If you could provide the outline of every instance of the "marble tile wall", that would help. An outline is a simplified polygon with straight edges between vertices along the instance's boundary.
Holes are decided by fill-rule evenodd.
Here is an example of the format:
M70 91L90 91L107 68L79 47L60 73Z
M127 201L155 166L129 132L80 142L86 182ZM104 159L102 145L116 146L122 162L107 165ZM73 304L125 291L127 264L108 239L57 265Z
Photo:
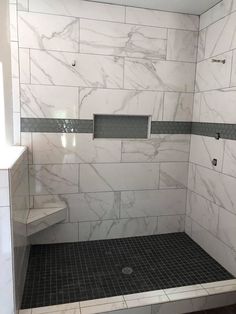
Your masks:
M18 152L14 152L17 157L12 167L2 167L0 164L0 262L1 266L0 287L1 292L0 299L1 313L6 314L13 314L18 313L20 306L22 294L23 294L24 282L28 260L28 245L26 233L26 221L28 214L29 207L28 170L28 160L27 151L22 148L17 148ZM4 154L4 150L0 153ZM11 156L7 156L7 158L11 158Z
M74 0L21 0L15 6L18 23L12 18L12 28L17 29L17 33L12 31L14 38L12 58L20 94L18 98L20 116L26 118L44 118L93 119L93 114L121 114L150 115L153 121L191 121L192 116L199 21L197 16ZM153 135L147 140L93 140L92 134L20 133L21 144L29 147L31 204L35 207L44 206L49 202L62 199L67 202L69 209L68 220L49 229L32 236L31 243L47 243L99 239L160 233L184 230L184 221L190 140L190 135Z
M236 163L236 141L224 139L217 140L211 137L192 135L191 140L187 204L187 214L185 227L188 234L227 269L236 275L236 235L235 231L236 213L236 201L235 197L236 177L235 167ZM236 123L236 113L235 109L236 95L236 82L235 78L236 58L236 40L235 36L236 22L236 0L224 0L200 17L200 27L196 81L196 89L193 112L193 121L198 122L223 123ZM212 62L212 59L225 60L225 64ZM212 165L212 158L218 159L217 167Z

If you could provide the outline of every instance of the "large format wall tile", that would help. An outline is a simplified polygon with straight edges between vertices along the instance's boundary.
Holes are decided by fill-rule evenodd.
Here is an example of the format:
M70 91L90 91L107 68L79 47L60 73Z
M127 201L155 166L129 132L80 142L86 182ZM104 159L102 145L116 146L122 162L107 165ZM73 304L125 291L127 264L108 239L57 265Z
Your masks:
M192 219L213 234L217 234L218 223L219 211L219 206L195 193L190 191L188 191L187 195L186 214Z
M87 222L79 223L79 241L83 241L105 239L119 238L130 237L157 234L157 218L150 217L152 218L146 218L135 218L115 220L109 220L93 222Z
M188 173L188 163L179 162L175 162L167 163L169 162L164 162L160 164L160 179L159 188L161 189L165 188L172 189L185 188L187 187Z
M206 58L207 58L218 55L236 48L236 38L235 34L236 24L236 12L218 21L207 28L206 34L205 57Z
M78 114L79 92L78 88L74 87L53 86L35 85L31 85L21 84L21 117L34 118L67 118L74 119L78 118ZM57 97L54 96L57 95Z
M192 121L192 111L193 107L194 95L193 93L184 93L166 92L164 96L163 116L163 120L170 121Z
M215 138L195 135L191 135L190 161L191 162L200 165L204 166L213 170L221 171L222 170L223 160L224 150L225 140L219 139L221 140L216 140ZM213 159L217 159L217 166L213 166L212 161Z
M212 91L196 94L196 97L198 97L198 104L195 105L200 106L200 115L199 122L222 123L236 123L235 105L236 99L236 88L228 88L226 89L214 90Z
M139 115L148 115L152 117L152 121L158 120L162 120L163 108L163 93L161 92L146 91L126 90L105 89L89 88L82 88L80 92L80 105L79 107L80 119L93 119L93 114L112 114L125 115L123 114L132 115L132 114Z
M166 91L187 92L194 92L194 86L195 64L189 63L169 61L160 61L139 59L135 59L127 58L125 61L125 69L124 84L125 88L137 89L152 90Z
M208 59L198 63L197 65L196 76L196 91L205 91L210 90L230 87L231 68L232 58L232 52L228 52L224 54L216 57L218 58L216 59L222 60L226 60L226 64L212 62L212 59Z
M23 83L29 84L31 80L30 75L30 53L29 49L20 48L19 51L19 60L20 78L20 82Z
M41 165L30 166L30 191L31 195L50 194L77 193L78 193L78 176L79 174L78 165L75 164L73 165L46 165L45 166Z
M190 135L152 135L152 138L149 140L128 140L122 142L122 162L156 162L184 161L188 161L189 157Z
M89 55L72 53L68 53L47 51L31 50L31 75L32 83L37 84L59 85L76 86L100 87L121 88L123 85L123 61L121 58L106 56ZM71 65L75 63L75 66Z
M231 86L235 86L236 88L236 48L233 52L233 60L232 69L231 82Z
M235 226L236 222L236 215L233 214L222 208L221 207L219 214L219 220L218 233L218 237L225 243L235 251L236 251L236 240L235 242L236 236L236 230Z
M33 160L34 164L63 164L103 162L121 162L121 140L113 141L100 139L95 141L92 134L73 134L37 133L33 133Z
M158 233L161 234L169 233L182 232L184 231L184 221L185 223L184 215L177 215L175 216L164 216L158 217Z
M232 12L234 12L236 9L236 4L235 0L222 0L224 1L220 1L220 3L216 5L212 8L200 16L200 29L202 29L212 24L221 19Z
M45 13L49 13L68 16L73 16L92 19L113 21L120 22L124 22L125 14L125 7L123 6L110 5L99 3L95 3L87 1L75 0L50 0L50 2L47 0L29 0L29 10L35 12Z
M176 13L153 10L143 9L139 8L127 7L126 10L126 22L135 24L146 25L161 27L180 29L191 30L198 31L199 17L194 15L189 15Z
M159 176L159 169L158 164L152 163L148 164L142 163L131 163L121 164L115 163L117 164L81 164L80 169L80 186L81 192L89 192L108 191L131 190L139 190L156 189L158 184Z
M224 158L223 165L223 173L236 177L236 143L235 141L227 140L225 142Z
M174 190L164 190L142 191L135 191L121 192L121 218L133 217L137 217L170 215L178 215L185 214L185 210L186 190L176 189Z
M33 244L43 244L48 243L46 244L55 243L78 242L78 224L76 223L66 223L62 224L57 224L53 226L35 234L30 237L30 243Z
M8 171L4 170L0 170L0 206L8 206L10 205L9 192L9 182Z
M167 56L167 60L183 61L190 62L196 62L197 52L198 36L198 32L185 31L181 30L169 29L168 32Z
M166 59L167 30L163 28L158 28L141 26L124 24L81 19L80 24L81 29L80 34L80 53L94 53L108 55L112 55L134 57L147 58Z
M212 170L198 166L193 166L192 177L194 178L193 183L189 181L189 185L190 189L199 194L218 205L227 209L236 214L236 193L235 195L236 178L234 178Z
M192 222L192 237L194 241L195 241L214 258L224 267L235 276L236 274L235 268L236 258L236 252L231 249L225 244L200 225L194 222Z
M25 48L45 49L52 50L74 52L79 52L79 20L75 18L67 17L42 14L22 12L19 12L18 16L19 22L19 46Z

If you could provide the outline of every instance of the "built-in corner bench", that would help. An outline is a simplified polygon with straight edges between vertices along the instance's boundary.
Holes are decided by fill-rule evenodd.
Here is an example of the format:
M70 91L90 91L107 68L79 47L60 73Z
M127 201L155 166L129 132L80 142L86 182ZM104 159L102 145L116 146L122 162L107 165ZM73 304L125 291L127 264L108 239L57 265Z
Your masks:
M67 217L67 207L65 203L63 202L59 202L61 203L48 204L48 206L43 208L36 208L30 209L27 220L27 235L29 236L34 234L62 221L66 219Z

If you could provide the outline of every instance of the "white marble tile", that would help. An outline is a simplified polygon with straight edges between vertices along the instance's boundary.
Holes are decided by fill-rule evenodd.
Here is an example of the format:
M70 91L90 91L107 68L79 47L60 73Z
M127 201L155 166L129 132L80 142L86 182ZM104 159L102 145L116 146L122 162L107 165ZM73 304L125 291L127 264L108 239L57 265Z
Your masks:
M178 215L174 216L164 216L158 217L158 234L162 234L180 232L184 232L185 228L185 216L183 215Z
M194 100L193 109L192 122L200 122L201 108L201 93L194 93Z
M0 262L1 266L0 287L1 292L0 297L0 303L1 309L7 309L4 314L7 313L14 314L15 310L14 287L13 267L12 263L13 259L12 252L13 254L12 245L12 237L11 222L11 218L10 207L0 207Z
M20 129L21 125L20 118L21 120L20 113L18 112L13 112L13 144L18 146L19 144L20 146Z
M235 169L236 161L236 144L235 140L225 140L224 160L223 165L223 173L236 177L236 167Z
M236 285L231 285L227 286L219 287L210 288L206 289L207 291L210 295L219 294L231 292L236 292Z
M162 304L152 306L152 314L177 314L190 313L198 311L205 309L205 308L207 301L207 297L199 297L199 298L182 300L174 301Z
M192 219L190 217L186 216L185 217L185 233L189 236L191 237L192 235Z
M146 298L149 298L157 296L161 296L165 295L165 294L164 290L153 290L144 292L138 293L136 293L124 295L124 297L125 301L129 301L138 300Z
M152 135L150 140L140 141L136 140L124 141L122 143L122 161L125 162L161 162L184 161L188 161L189 157L190 137L189 135Z
M57 224L39 232L31 236L29 240L31 244L43 244L58 243L77 242L78 240L78 224L76 223L66 223L62 224Z
M232 52L227 52L227 53L217 56L216 59L222 60L226 60L225 64L214 62L212 62L212 59L208 59L198 63L197 65L196 76L196 91L205 91L215 89L225 88L230 87L231 66L232 60Z
M31 75L32 83L36 84L57 85L77 86L94 87L119 88L123 87L123 59L117 57L70 53L62 52L31 50ZM75 66L71 66L75 62Z
M15 79L19 79L19 59L18 46L18 42L11 42L11 64L12 78Z
M184 300L184 299L195 298L203 297L208 295L207 291L204 289L198 289L200 290L190 291L182 292L170 294L168 294L168 299L169 297L170 301Z
M190 162L206 167L213 170L220 171L221 171L223 163L223 159L225 142L226 141L222 139L218 140L212 137L193 135L191 137ZM217 159L217 166L213 166L212 161L213 159Z
M121 192L121 217L125 218L132 217L142 217L168 215L181 215L185 214L185 208L186 190L174 190L165 190L143 191L133 191Z
M221 287L227 286L236 285L236 279L231 279L233 280L229 280L219 281L213 282L201 284L202 287L206 289L210 288Z
M107 304L92 306L81 308L81 314L88 314L105 313L107 312L119 310L127 308L126 304L123 300L123 302L119 302Z
M22 146L26 146L27 147L28 159L28 163L31 164L33 163L32 156L32 133L29 133L21 132L21 144Z
M236 4L235 0L222 0L224 1L220 1L220 3L216 5L212 8L200 16L200 29L206 28L208 26L223 18L223 17L236 10Z
M53 312L62 311L70 310L74 309L79 308L79 302L75 302L71 303L62 304L58 305L48 306L33 308L32 310L32 314L41 314Z
M12 81L12 90L13 106L13 112L20 112L20 86L19 79L17 78L13 78Z
M82 308L92 306L97 306L101 305L114 303L119 302L123 302L124 300L123 296L114 296L116 297L111 297L96 299L85 301L81 301L80 303L80 307Z
M32 309L27 309L23 310L21 310L20 309L19 314L32 314Z
M152 121L162 120L163 108L163 93L161 92L146 91L126 90L105 89L89 88L82 88L80 92L80 107L79 105L80 117L82 119L93 119L93 114L129 114L144 115L148 115L152 116Z
M37 209L33 209L29 211L29 215L27 221L27 235L29 236L45 229L49 228L54 225L58 223L66 220L67 216L67 210L66 206L64 207L53 208Z
M156 304L164 303L168 302L168 298L164 293L161 295L157 295L152 297L148 297L142 298L135 300L126 300L126 305L127 303L128 308L132 308L142 306Z
M187 187L188 173L188 163L178 162L172 162L170 163L166 162L160 164L160 179L159 188L162 189L172 189L179 188L177 189L185 188Z
M205 57L208 58L221 54L225 52L236 48L236 38L235 34L236 24L236 12L222 19L211 25L207 28L206 34Z
M181 29L198 31L199 17L192 15L183 14L161 11L144 9L140 8L128 7L126 9L126 22L135 24L146 25L161 27Z
M195 284L197 285L191 285L187 286L177 287L166 289L164 289L164 290L167 295L172 294L187 292L192 291L201 290L203 287L199 284Z
M157 234L157 218L153 217L148 218L134 218L115 220L109 220L89 222L83 222L79 223L79 241L85 241L106 239L121 238L129 237L150 235Z
M18 4L17 10L20 11L28 11L29 9L29 1L27 0L18 0L17 6Z
M78 192L78 165L74 164L67 164L62 165L40 165L30 166L30 189L31 195L50 194L76 193Z
M81 19L80 24L81 29L80 32L80 53L93 53L98 54L122 56L159 59L166 59L166 48L167 30L163 28L158 28L141 26L106 22Z
M152 163L148 164L142 163L124 163L122 164L118 163L113 164L80 164L80 191L83 192L116 191L123 190L132 190L153 189L157 188L159 177L159 169L158 164Z
M203 60L205 57L205 53L206 37L206 29L204 29L199 32L198 43L198 44L197 61L199 62Z
M29 84L30 82L30 54L29 49L20 48L19 51L19 59L20 77L20 83L24 83Z
M12 41L16 41L18 40L18 36L17 19L17 5L15 4L10 4L9 6L10 22L10 40Z
M21 84L21 116L29 118L57 118L68 119L66 118L74 119L78 118L79 91L80 90L76 87L50 86L40 85L31 85Z
M225 89L221 89L202 93L197 94L198 96L198 103L201 107L200 118L199 122L222 123L236 123L235 103L236 99L236 88L229 88Z
M106 192L104 193L85 193L79 194L63 195L61 199L65 199L69 209L70 217L70 222L94 221L99 220L111 219L115 219L119 218L119 212L120 196L118 192Z
M236 253L226 245L213 235L199 225L194 222L192 222L192 237L195 242L196 242L216 260L224 267L235 276L236 274L235 264L236 262Z
M235 305L236 293L234 292L228 292L224 293L215 295L210 295L207 299L206 305L205 307L209 309L210 308L223 307L221 306Z
M8 171L6 170L0 170L0 206L9 206L10 201L9 198L9 180Z
M196 170L195 175L195 180L192 190L218 205L227 209L233 213L236 213L236 196L235 194L236 178L231 177L211 170L210 169L199 167L201 166L196 166L195 169Z
M213 234L217 234L218 223L219 219L219 206L218 206L212 202L209 201L193 192L189 191L188 191L187 195L186 214L190 217L196 222Z
M23 48L29 48L55 50L60 51L75 52L79 52L79 20L76 18L43 14L32 13L24 12L18 12L19 38L19 46Z
M236 86L236 50L234 50L233 53L233 62L232 67L231 82L231 86Z
M113 141L100 139L95 141L92 134L72 134L38 133L33 133L33 160L35 164L54 164L89 163L114 162L120 162L121 158L121 140Z
M151 309L152 311L151 306L146 306L142 307L132 308L129 309L117 311L107 312L109 314L149 314L153 313L151 311Z
M192 115L194 98L194 94L190 93L184 93L166 92L164 96L164 105L163 120L170 121L192 121Z
M117 22L124 22L125 12L125 7L122 6L110 5L99 3L95 3L86 1L74 0L50 0L50 3L46 0L30 0L30 5L29 7L30 11L44 13L48 13L60 15L81 17L82 18L86 18L100 20L105 20Z
M167 53L167 60L183 61L190 62L196 62L197 53L198 41L198 32L185 31L181 30L169 29L168 32Z
M221 240L231 248L235 250L236 250L236 230L235 226L236 220L236 215L232 214L226 210L222 208L220 208L219 215L219 222L217 235L220 240Z
M136 89L152 90L165 91L188 92L194 92L195 64L182 62L149 60L130 58L126 58L125 63L125 67L124 84L125 88Z

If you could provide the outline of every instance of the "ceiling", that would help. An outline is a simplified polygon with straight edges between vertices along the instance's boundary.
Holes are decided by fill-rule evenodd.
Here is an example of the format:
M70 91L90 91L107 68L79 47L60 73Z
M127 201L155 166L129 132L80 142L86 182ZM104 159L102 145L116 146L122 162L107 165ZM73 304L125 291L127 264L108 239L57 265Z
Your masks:
M176 12L194 14L200 15L218 3L222 1L220 0L87 0L89 1L100 2L114 4L145 8Z

